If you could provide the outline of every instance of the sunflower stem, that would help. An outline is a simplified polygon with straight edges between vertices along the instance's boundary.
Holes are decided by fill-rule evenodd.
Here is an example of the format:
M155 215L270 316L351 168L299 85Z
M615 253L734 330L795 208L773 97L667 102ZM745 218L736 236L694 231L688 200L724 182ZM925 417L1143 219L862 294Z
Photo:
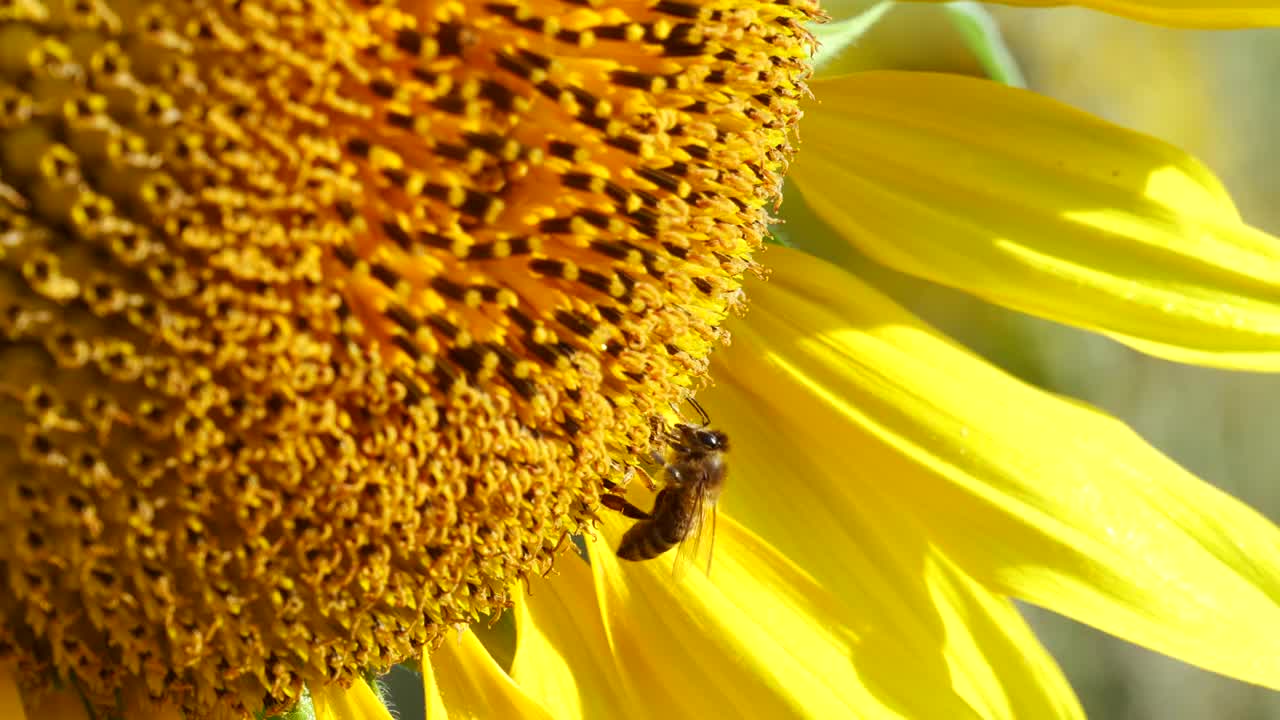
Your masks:
M812 66L815 72L821 70L823 66L836 58L847 48L852 45L886 15L895 3L889 1L877 3L857 14L847 18L826 23L810 23L809 28L820 44L814 55Z
M997 22L980 3L965 0L945 4L945 9L953 25L962 35L966 44L975 55L991 79L1010 86L1022 88L1026 87L1025 79L1016 60L1005 42Z

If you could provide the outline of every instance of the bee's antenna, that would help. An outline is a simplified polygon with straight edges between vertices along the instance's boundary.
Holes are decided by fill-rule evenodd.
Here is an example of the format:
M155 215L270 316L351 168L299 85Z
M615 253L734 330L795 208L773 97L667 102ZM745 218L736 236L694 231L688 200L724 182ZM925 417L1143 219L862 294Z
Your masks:
M711 420L705 409L693 398L691 397L687 399L691 405L696 409L700 416L701 420L701 426L705 427L709 425Z

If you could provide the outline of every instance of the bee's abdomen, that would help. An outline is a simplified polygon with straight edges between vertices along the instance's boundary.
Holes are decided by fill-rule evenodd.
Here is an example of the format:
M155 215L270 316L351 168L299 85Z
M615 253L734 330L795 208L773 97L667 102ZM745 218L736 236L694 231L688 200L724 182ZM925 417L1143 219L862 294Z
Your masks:
M665 553L677 544L680 539L664 537L660 527L651 520L644 520L635 524L624 534L617 551L617 556L622 559L634 561L639 561L651 559Z

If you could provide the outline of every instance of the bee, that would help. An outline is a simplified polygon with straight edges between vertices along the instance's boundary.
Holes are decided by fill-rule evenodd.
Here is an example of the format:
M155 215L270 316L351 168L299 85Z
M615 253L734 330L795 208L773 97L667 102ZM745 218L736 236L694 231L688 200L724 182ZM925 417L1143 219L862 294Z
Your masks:
M687 424L678 424L669 442L669 454L664 464L664 486L656 496L652 510L648 513L616 494L602 495L602 504L637 521L623 536L617 551L618 558L631 561L649 560L663 554L679 544L672 572L678 577L697 558L702 560L709 575L716 523L716 504L727 477L725 455L729 448L728 436L723 432Z

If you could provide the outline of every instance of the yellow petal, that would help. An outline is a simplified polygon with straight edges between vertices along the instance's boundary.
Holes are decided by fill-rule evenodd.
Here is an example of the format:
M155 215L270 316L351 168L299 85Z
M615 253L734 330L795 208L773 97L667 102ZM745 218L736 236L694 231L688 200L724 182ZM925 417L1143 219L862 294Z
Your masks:
M551 715L523 692L497 664L470 630L464 630L458 638L450 637L423 662L423 671L428 719L447 718L451 720L490 720L494 718L510 718L514 720L550 720Z
M1231 28L1266 27L1280 24L1280 3L1257 0L1226 0L1222 2L1166 0L1162 2L1139 2L1135 0L1086 0L1072 3L1038 0L997 0L1001 4L1020 6L1046 7L1068 5L1080 6L1163 25L1208 28Z
M1010 599L998 597L938 552L925 577L939 610L941 635L945 638L942 649L958 691L987 718L1084 718L1084 713L1074 693L1053 657L1045 650Z
M804 145L791 174L811 209L862 251L892 268L960 289L1011 308L1106 333L1142 351L1179 361L1250 370L1280 371L1280 240L1244 225L1217 180L1197 162L1168 145L1109 124L1036 95L981 80L923 73L865 72L813 83L819 102L805 115Z
M835 514L885 498L884 516L915 518L932 543L983 583L1210 670L1280 689L1280 557L1280 530L1246 506L1192 476L1153 449L1122 424L1083 404L1063 400L1021 383L945 339L882 296L835 267L781 247L768 254L773 280L748 287L754 304L748 322L738 325L724 366L735 384L755 386L773 426L802 441L809 454L843 474L844 482L830 483L826 502Z
M575 556L566 556L557 562L555 574L546 580L532 581L529 595L521 594L516 600L517 647L510 674L522 690L544 707L555 708L558 720L635 717L634 710L646 704L627 696L622 677L608 645L600 615L591 572L587 564Z
M373 689L365 681L357 680L348 689L335 684L311 690L311 696L316 720L391 720L392 716Z
M714 568L709 578L691 570L677 585L672 579L670 557L641 563L619 561L612 552L627 523L614 513L604 514L605 537L587 543L609 645L629 694L643 703L642 717L911 717L881 702L855 669L855 660L866 646L863 634L880 632L873 617L855 618L836 598L726 516L719 519ZM950 692L945 679L921 671L902 643L892 643L877 659L889 679L910 677L919 684L921 698L943 712L914 714L918 717L974 717Z
M607 636L615 661L640 717L944 717L949 718L1078 717L1069 689L1059 680L1068 700L1063 709L1037 702L1031 715L1011 712L1003 692L994 692L992 668L973 644L972 626L993 630L999 641L1035 641L1012 609L972 581L956 582L959 575L943 558L933 556L921 566L896 565L897 556L841 583L853 592L836 592L816 581L725 514L721 514L714 567L709 578L693 571L674 582L669 557L641 563L621 562L612 554L625 523L609 512L605 520L605 538L589 545ZM790 516L792 533L804 534L810 529L806 516ZM1023 628L1021 637L1005 634L1005 622ZM858 554L860 547L832 547L831 552Z
M863 442L879 443L876 439L849 437L843 455L816 451L808 437L816 430L812 423L780 423L767 398L781 392L800 392L777 385L772 377L740 376L736 361L738 354L769 352L748 329L762 301L753 301L753 311L735 329L734 343L717 354L712 373L719 383L698 396L731 440L730 482L722 501L725 511L743 522L837 596L880 608L859 607L856 614L876 613L894 618L878 625L900 642L909 637L918 657L946 665L939 673L952 676L957 693L984 717L1041 718L1083 716L1074 694L1057 666L1010 603L964 573L931 542L925 527L887 500L880 486L893 484L878 474L863 473ZM924 602L903 603L902 597L927 596Z

